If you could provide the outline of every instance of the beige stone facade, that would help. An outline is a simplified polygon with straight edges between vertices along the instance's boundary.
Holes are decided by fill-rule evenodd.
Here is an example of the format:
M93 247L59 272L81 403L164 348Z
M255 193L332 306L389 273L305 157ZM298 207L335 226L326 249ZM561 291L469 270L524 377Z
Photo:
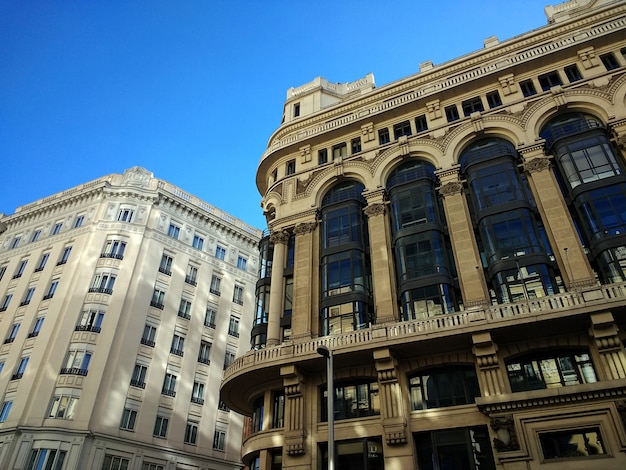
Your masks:
M114 470L241 469L240 448L243 419L219 401L219 386L226 364L247 349L257 274L260 231L156 177L138 166L122 173L109 175L18 208L14 214L0 216L0 393L0 468L7 469Z
M338 468L391 469L626 469L626 178L626 4L622 1L570 1L546 8L547 25L504 42L489 37L483 49L439 65L424 63L418 73L377 89L372 74L352 83L336 84L321 78L287 92L283 122L271 137L256 174L270 235L261 241L261 276L257 284L258 311L252 330L252 350L236 360L225 372L221 397L232 408L250 417L242 451L244 463L257 470L321 470L327 467L326 360L316 351L321 344L332 350L335 371L335 440Z

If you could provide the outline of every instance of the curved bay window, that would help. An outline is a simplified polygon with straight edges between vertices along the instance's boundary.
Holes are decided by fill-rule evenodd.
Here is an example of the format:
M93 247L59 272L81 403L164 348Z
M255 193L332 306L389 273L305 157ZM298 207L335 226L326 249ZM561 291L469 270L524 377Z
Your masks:
M333 187L323 198L321 212L321 256L320 265L321 293L320 334L325 335L343 333L367 327L374 321L373 304L371 289L371 270L369 254L369 243L367 222L363 214L363 209L366 203L362 195L364 188L363 184L353 181L345 181Z
M436 181L433 164L418 160L411 160L400 165L389 176L386 187L391 206L390 212L395 258L395 264L399 297L403 319L408 320L429 317L434 315L449 313L458 309L455 273L442 210L435 188Z
M413 410L419 410L462 405L470 404L475 402L475 398L481 395L476 372L473 366L453 366L424 372L409 378L411 405Z
M557 176L567 200L573 210L575 221L579 227L584 243L590 248L591 256L604 282L617 282L626 281L626 177L624 173L623 162L618 153L611 144L607 130L600 120L591 115L583 113L567 113L558 116L549 121L541 131L541 135L546 141L546 150L554 156L556 162Z
M256 300L256 306L255 315L251 332L251 349L258 349L266 346L267 334L267 329L269 310L270 287L274 246L268 234L259 241L259 251L260 257L258 275L259 280L257 281L255 294Z
M491 289L492 300L502 303L535 298L558 293L558 289L552 252L525 177L518 171L518 156L512 144L500 138L478 140L463 151L460 158L461 169L467 180L470 211L478 230L477 238L481 248L481 255Z
M507 371L512 391L515 392L542 389L597 382L597 377L589 355L586 351L579 351L569 352L557 351L523 357L513 361L507 362Z

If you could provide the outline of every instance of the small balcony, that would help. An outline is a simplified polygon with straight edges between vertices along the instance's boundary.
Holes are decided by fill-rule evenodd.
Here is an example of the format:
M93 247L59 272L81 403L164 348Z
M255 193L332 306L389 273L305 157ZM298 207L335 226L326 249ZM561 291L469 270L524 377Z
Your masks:
M164 309L164 304L160 302L156 301L151 301L150 304L153 307L162 310Z
M92 287L88 289L88 292L93 293L97 293L112 294L112 290L111 288L99 287Z
M62 368L60 372L62 374L85 376L87 375L88 371L87 369L77 368Z
M196 285L197 287L197 283L195 279L196 278L189 277L191 276L186 276L185 279L185 283L186 283L195 287Z

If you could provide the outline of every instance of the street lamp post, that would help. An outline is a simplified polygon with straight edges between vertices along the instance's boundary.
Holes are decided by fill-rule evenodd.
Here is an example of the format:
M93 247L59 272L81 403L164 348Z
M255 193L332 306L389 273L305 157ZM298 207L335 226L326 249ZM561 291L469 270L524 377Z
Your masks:
M327 421L328 429L328 470L335 470L335 455L334 432L334 368L332 351L324 345L319 345L316 352L327 359L327 401L328 417Z

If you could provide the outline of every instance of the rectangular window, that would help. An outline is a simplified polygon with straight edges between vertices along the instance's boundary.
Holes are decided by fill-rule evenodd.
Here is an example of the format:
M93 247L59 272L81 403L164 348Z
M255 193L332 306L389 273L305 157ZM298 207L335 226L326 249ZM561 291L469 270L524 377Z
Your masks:
M35 270L35 272L40 272L44 269L49 258L50 253L43 253L37 266Z
M180 356L182 357L184 353L184 343L185 339L182 335L174 334L173 337L170 352L171 353L175 355Z
M12 375L11 380L18 380L22 378L24 373L25 373L26 368L29 361L29 357L22 357L14 374Z
M520 81L519 85L524 97L528 97L536 94L537 93L534 85L531 79L528 80Z
M324 149L319 149L318 152L318 164L326 164L328 161L328 151L325 147Z
M353 154L360 153L362 149L361 139L362 138L358 137L351 140L351 154Z
M11 409L13 402L11 401L5 401L2 406L0 410L0 423L5 422L7 419Z
M198 427L199 422L193 421L188 421L186 425L185 435L184 438L184 442L187 444L195 445L197 441Z
M0 306L0 311L4 311L7 310L13 296L12 292L11 294L7 294L4 298L2 303Z
M165 376L162 389L162 394L174 397L176 394L176 390L175 392L176 386L177 376L171 373L166 373Z
M141 470L165 470L165 466L160 464L145 461L142 463L142 467Z
M169 422L168 418L161 416L157 416L153 433L155 437L165 438L167 435L167 430Z
M587 428L554 432L539 433L539 438L543 455L546 460L569 458L584 458L596 455L602 455L606 453L605 444L598 427Z
M218 410L225 412L229 412L230 410L230 408L229 408L223 403L221 399L220 399L218 403Z
M15 279L20 278L23 274L25 270L28 260L21 260L15 273L13 277L13 279Z
M382 145L386 144L390 142L390 137L389 130L388 128L378 129L379 144Z
M244 297L244 289L243 287L239 285L235 285L234 287L233 298L233 302L239 305L243 305L244 301L243 299Z
M4 342L5 344L14 342L20 328L20 323L14 323L9 331L8 335Z
M293 160L289 160L286 164L286 175L290 175L295 174L296 170L296 161L295 159Z
M62 255L57 265L61 265L66 264L69 258L72 248L71 246L68 246L64 248Z
M475 97L470 99L469 99L462 102L462 106L463 112L466 117L470 115L475 112L484 112L484 106L480 97Z
M40 332L45 318L44 316L40 316L36 318L35 322L31 331L28 335L29 338L36 337Z
M75 408L79 401L79 397L70 395L57 395L53 397L53 398L49 413L47 418L62 419L73 419L74 413Z
M205 312L204 326L211 328L215 328L215 322L217 313L216 310L208 306Z
M213 449L221 451L224 451L225 447L226 431L216 429L214 433L213 445Z
M169 236L175 239L178 239L180 232L180 227L173 223L170 223L168 230L168 236Z
M62 229L63 223L61 222L57 222L54 226L52 230L51 235L56 235L60 233Z
M173 257L165 253L162 256L159 267L158 271L169 276L171 276L171 269L173 261Z
M192 392L191 402L194 403L202 405L204 404L204 394L205 384L200 382L194 381Z
M300 115L300 103L295 103L293 106L293 117L299 117Z
M46 294L46 295L43 296L43 300L46 300L51 299L54 295L58 286L59 282L59 280L52 280L50 284L49 288Z
M100 293L111 294L116 280L116 275L108 272L101 272L95 274L91 287L88 292L95 292Z
M155 345L156 327L146 324L144 328L143 334L141 340L141 344L143 344L147 346L154 347Z
M101 255L102 258L112 258L122 260L126 246L126 242L118 239L111 239L106 242L105 246Z
M226 370L229 365L235 360L235 353L234 353L230 351L226 351L225 353L224 370Z
M486 96L487 102L490 108L494 108L502 105L502 101L499 92L496 90L486 94Z
M192 244L193 248L195 248L199 250L202 250L204 242L204 238L198 235L194 235L193 241Z
M452 105L445 107L445 111L446 117L448 122L452 122L457 120L460 118L457 106L455 105Z
M135 364L130 384L132 386L144 389L145 387L145 381L147 373L147 366L140 364Z
M126 470L130 469L130 460L122 457L106 454L103 463L102 470ZM39 469L39 467L36 468Z
M202 339L198 356L198 362L205 364L210 364L210 357L211 343L203 340Z
M219 245L217 245L215 253L215 257L221 260L224 260L226 255L226 249L223 247Z
M611 53L607 53L600 56L600 59L607 70L608 71L618 68L619 68L619 64L615 56Z
M217 277L218 276L213 275L211 281L210 288L210 292L213 294L217 295L221 295L220 286L221 282L221 278Z
M538 76L538 80L543 91L548 91L551 87L562 85L562 81L557 71L554 71L544 74Z
M491 470L495 468L489 434L485 426L466 428L456 428L426 432L422 432L414 434L418 468L431 469L447 469L451 458L453 463L451 468L462 469L480 468L482 470Z
M332 156L333 160L337 160L346 156L347 156L347 146L345 142L333 146L332 149Z
M191 303L189 300L185 299L181 299L178 312L178 316L185 319L189 320L191 317L190 313L191 311Z
M198 268L192 265L188 265L187 271L185 279L185 283L195 286L197 285L197 281L196 280L197 278Z
M230 318L228 334L234 337L239 337L239 318L235 317L236 316L231 316Z
M133 219L135 208L133 207L121 207L118 212L118 214L117 221L131 223Z
M238 256L237 264L237 268L238 268L245 271L247 266L247 260L246 258L242 256Z
M35 287L29 287L22 302L21 301L20 306L24 306L29 304L32 299L35 289Z
M153 295L150 304L151 306L162 310L164 307L164 300L165 292L157 288L155 288L153 292Z
M11 249L17 248L19 245L21 240L21 236L16 236L13 240L10 246Z
M78 215L75 220L74 223L74 228L78 228L82 226L84 221L84 215Z
M26 468L26 470L39 470L43 469L48 470L62 470L66 455L66 451L55 449L32 449L29 458ZM112 467L110 470L118 470L120 467ZM105 470L109 470L108 466Z
M65 366L61 370L60 374L68 374L86 376L88 372L88 367L91 359L92 353L83 349L79 350L69 350L65 362Z
M570 65L564 68L564 71L570 83L581 80L583 78L582 77L578 68L575 64Z
M410 121L407 120L400 123L394 125L393 127L395 140L399 139L402 136L410 136L411 134L411 128Z
M272 422L272 428L280 428L284 427L285 400L285 396L284 392L276 392L273 396Z
M415 119L415 124L417 133L418 132L422 132L427 130L428 128L427 120L425 114L418 116Z
M3 277L6 272L7 266L5 265L0 267L0 281L1 281Z
M137 416L137 411L126 407L123 411L120 426L121 429L132 431L134 429Z
M34 231L31 237L31 242L35 242L38 241L41 235L41 229L38 229Z
M75 327L75 331L88 331L96 333L101 333L101 326L105 312L96 308L85 308L81 313L77 326Z

